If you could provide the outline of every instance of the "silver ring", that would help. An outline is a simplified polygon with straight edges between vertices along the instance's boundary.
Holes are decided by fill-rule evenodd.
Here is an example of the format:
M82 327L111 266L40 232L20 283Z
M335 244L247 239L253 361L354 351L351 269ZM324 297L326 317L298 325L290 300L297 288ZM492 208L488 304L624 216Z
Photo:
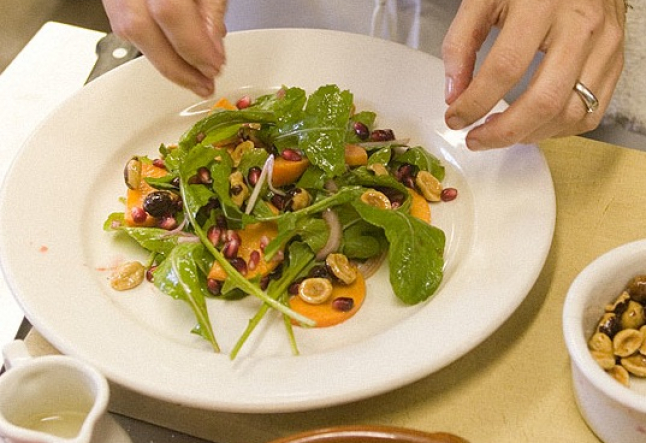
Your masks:
M575 84L574 90L576 91L582 100L587 109L587 113L591 113L595 111L599 106L599 102L595 95L582 83L578 80Z

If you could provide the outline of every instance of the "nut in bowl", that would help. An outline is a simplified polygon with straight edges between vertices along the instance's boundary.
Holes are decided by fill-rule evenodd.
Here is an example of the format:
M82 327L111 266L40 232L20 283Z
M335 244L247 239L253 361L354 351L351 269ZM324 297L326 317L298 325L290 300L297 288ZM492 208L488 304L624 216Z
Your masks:
M635 289L630 287L636 277L646 275L646 240L640 240L613 249L592 262L576 277L569 290L564 304L563 321L564 336L571 360L574 393L580 412L594 433L605 443L643 443L646 439L646 379L629 367L626 373L622 368L626 359L640 359L646 361L646 357L637 349L629 355L623 356L627 342L631 336L643 335L646 330L640 320L635 324L629 324L633 318L643 314L643 306L639 297L631 296ZM630 309L635 308L636 315L624 315L630 302ZM615 372L623 373L624 377L615 378ZM608 351L608 343L612 353L603 357Z

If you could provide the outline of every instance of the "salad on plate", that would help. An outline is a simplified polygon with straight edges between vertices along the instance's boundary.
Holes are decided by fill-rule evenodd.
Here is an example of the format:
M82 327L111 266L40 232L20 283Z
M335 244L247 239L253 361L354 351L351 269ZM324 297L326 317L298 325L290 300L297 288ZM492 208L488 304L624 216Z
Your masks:
M111 277L111 285L118 290L127 290L149 280L163 293L187 303L197 319L193 332L208 341L215 352L221 351L208 312L208 300L215 297L233 303L244 297L257 297L258 309L229 355L233 359L270 309L281 312L294 354L299 353L293 327L332 327L354 316L366 297L366 280L387 258L392 291L403 304L412 305L426 301L435 293L443 278L445 234L431 223L430 202L452 201L457 195L457 189L442 187L445 170L439 159L422 147L409 144L409 140L395 137L394 130L376 128L377 115L372 111L356 110L352 93L335 85L324 85L309 95L303 89L289 86L256 98L243 96L234 103L225 98L218 100L209 114L186 131L175 145L161 144L158 157L133 156L124 167L126 190L123 212L109 214L103 229L130 236L150 253L146 263L131 261L117 266Z

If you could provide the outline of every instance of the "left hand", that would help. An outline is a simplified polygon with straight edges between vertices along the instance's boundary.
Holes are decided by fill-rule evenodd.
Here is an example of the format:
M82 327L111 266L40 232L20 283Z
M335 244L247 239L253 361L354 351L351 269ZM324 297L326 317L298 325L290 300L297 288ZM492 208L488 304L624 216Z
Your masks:
M473 150L505 147L517 143L533 143L548 137L579 134L593 129L599 124L612 96L623 67L623 52L626 3L622 0L464 0L445 38L442 48L446 75L446 101L449 106L444 117L450 129L464 129L484 117L524 75L538 51L544 52L544 56L526 91L503 112L490 115L484 122L467 132L466 145ZM473 75L477 52L493 27L500 27L500 33L477 74ZM576 81L580 81L594 93L599 102L598 109L590 113L574 89Z
M226 33L224 18L227 4L226 0L102 0L113 31L116 35L134 44L149 60L161 74L176 83L192 90L199 95L205 97L214 93L214 79L219 73L225 61L225 54L223 40Z

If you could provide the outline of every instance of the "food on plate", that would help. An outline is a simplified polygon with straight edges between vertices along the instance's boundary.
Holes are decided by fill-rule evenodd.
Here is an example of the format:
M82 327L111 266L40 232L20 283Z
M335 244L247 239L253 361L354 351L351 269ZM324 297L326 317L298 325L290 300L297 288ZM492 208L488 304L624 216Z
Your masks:
M588 342L588 347L593 357L602 368L624 385L629 386L631 376L646 377L646 275L638 275L630 281L616 299L605 307L604 312Z
M252 295L261 301L259 309L231 353L232 359L270 308L282 312L294 353L298 353L292 326L327 327L341 323L356 313L366 298L366 280L387 256L390 263L389 274L394 293L404 304L413 305L429 299L436 291L443 277L445 234L431 224L430 202L451 201L458 195L454 188L443 188L444 165L425 149L396 138L392 130L375 128L376 113L368 111L356 112L352 93L327 84L308 96L302 88L285 88L256 98L242 97L235 104L224 97L217 101L212 111L183 134L176 145L161 145L158 158L136 156L127 161L124 171L126 193L124 213L110 214L104 229L128 234L150 253L146 275L161 291L190 305L198 321L194 331L211 343L215 352L220 350L208 315L207 300L215 297L230 302Z

